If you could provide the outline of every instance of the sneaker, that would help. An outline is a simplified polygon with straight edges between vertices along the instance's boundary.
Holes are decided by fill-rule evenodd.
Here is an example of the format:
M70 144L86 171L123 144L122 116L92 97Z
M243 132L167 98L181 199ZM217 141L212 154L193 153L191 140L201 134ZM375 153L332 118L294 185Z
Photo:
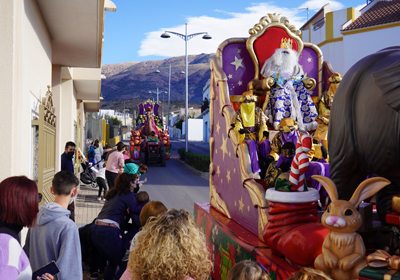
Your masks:
M104 199L103 197L103 201L106 201L105 197Z
M123 262L127 262L129 260L130 250L126 250L125 254L122 259L121 261Z
M94 272L89 275L89 279L95 279L93 280L98 279L98 273L96 272Z
M101 197L98 197L97 200L100 201L102 200Z

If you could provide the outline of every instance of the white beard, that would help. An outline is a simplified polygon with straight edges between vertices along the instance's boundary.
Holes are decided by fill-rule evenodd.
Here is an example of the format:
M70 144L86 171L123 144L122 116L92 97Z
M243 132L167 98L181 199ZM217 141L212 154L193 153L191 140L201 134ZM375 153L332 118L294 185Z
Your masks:
M261 70L261 74L265 77L269 77L273 74L277 72L286 72L291 73L292 76L303 75L304 73L302 67L298 62L297 52L289 49L279 48L281 49L276 49L275 53L269 58L265 62ZM290 54L284 54L283 51L286 51Z

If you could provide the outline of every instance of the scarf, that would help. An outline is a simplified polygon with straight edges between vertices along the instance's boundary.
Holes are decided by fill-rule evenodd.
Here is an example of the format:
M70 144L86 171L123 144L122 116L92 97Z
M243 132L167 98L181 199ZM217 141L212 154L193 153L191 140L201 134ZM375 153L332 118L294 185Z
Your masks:
M9 224L4 222L0 222L0 233L8 234L14 238L20 243L19 232L22 230L23 226L13 224Z
M240 108L241 116L244 128L245 127L253 127L255 124L255 103L253 102L249 103L241 103Z

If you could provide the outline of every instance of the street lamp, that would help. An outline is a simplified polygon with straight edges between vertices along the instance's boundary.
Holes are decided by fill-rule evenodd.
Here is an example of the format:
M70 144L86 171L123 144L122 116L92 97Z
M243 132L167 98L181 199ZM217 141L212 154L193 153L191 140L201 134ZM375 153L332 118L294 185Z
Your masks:
M163 38L170 38L170 37L169 33L175 35L179 37L185 41L185 68L186 84L186 88L185 109L186 118L185 122L185 150L187 153L188 149L188 63L187 46L187 42L194 37L200 35L204 34L202 38L205 39L212 39L212 37L206 32L195 33L193 34L187 35L187 23L185 23L185 34L182 34L170 31L166 31L160 36Z
M161 71L167 73L169 75L169 79L168 96L168 109L167 122L167 126L169 130L169 124L170 106L170 95L171 79L171 75L172 73L176 73L179 71L175 71L171 72L171 64L169 64L169 71L161 70L158 69L154 72L157 73L161 73ZM184 71L180 71L180 74L185 74L185 72Z
M157 95L157 103L159 103L159 94L164 93L168 93L166 91L160 92L159 93L159 89L157 86L157 91L149 91L149 93L156 93Z

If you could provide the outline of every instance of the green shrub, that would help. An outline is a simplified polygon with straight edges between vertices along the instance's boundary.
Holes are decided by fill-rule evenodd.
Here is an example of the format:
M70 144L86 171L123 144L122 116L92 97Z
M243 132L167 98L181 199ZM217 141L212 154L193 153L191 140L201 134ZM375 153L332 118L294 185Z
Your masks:
M205 172L209 172L210 158L209 156L198 154L188 151L185 155L186 159L186 163L200 171Z
M181 160L184 161L186 160L185 155L185 148L180 148L178 149L178 153L179 155Z

